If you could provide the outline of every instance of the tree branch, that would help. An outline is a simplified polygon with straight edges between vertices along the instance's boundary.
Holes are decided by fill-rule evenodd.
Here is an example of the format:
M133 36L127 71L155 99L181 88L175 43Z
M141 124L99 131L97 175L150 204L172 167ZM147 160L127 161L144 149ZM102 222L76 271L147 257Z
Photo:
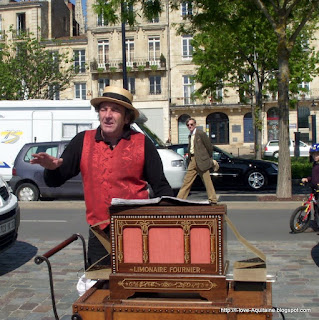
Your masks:
M266 17L272 26L275 31L277 27L277 25L275 21L264 4L262 0L252 0L256 5L263 13ZM271 0L270 1L275 11L278 11L278 6Z
M312 4L309 10L305 12L304 16L295 31L291 36L289 39L289 49L292 48L292 47L295 42L297 37L305 25L309 20L314 13L315 15L315 10L318 6L319 2L319 0L316 0L312 1ZM298 0L297 0L294 2L298 2Z

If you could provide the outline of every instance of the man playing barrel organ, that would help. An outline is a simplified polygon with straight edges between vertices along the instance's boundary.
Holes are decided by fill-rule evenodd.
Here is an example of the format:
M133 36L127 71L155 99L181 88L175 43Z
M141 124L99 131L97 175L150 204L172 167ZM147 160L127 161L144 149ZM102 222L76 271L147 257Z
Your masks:
M82 176L86 209L86 218L89 225L94 225L106 220L106 222L99 225L100 229L109 234L109 208L112 198L137 199L146 199L150 197L149 185L155 197L165 196L173 196L173 192L164 175L161 159L153 143L141 133L135 132L130 128L130 124L139 116L139 111L132 104L133 97L130 92L122 88L107 86L104 90L103 96L90 100L98 114L100 125L97 129L80 132L72 139L60 158L56 158L46 153L34 154L31 163L39 164L45 168L44 177L46 184L50 187L58 187L80 172ZM90 229L88 247L88 264L91 265L107 255L107 251ZM110 264L110 258L108 256L98 263L106 266Z

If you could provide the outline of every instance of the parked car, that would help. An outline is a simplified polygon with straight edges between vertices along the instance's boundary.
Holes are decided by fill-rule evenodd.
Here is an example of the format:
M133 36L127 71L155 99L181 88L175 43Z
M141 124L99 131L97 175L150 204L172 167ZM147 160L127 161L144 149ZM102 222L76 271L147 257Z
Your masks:
M0 252L1 252L7 249L12 245L13 245L17 238L19 225L20 225L20 210L16 196L11 193L8 185L0 175Z
M235 189L237 186L248 187L252 190L260 190L268 185L275 184L277 180L278 168L277 164L271 161L247 159L243 158L235 157L231 154L224 151L217 146L213 146L213 159L217 160L219 165L219 171L214 173L212 169L210 174L215 186L233 186ZM188 150L188 144L175 144L168 147L175 151L179 150L181 155L183 149L185 156ZM201 179L197 177L193 186L195 188L203 186Z
M37 164L29 164L33 153L45 152L55 157L60 157L63 151L66 147L69 141L56 141L52 142L29 143L24 145L18 154L15 160L12 172L12 178L9 183L14 193L20 201L36 201L41 197L42 199L63 198L83 198L83 191L81 174L78 175L67 181L61 186L57 188L48 187L45 182L43 176L44 168ZM186 172L186 166L183 157L177 154L173 151L165 147L161 140L149 130L146 126L142 125L138 127L134 123L134 128L149 136L156 146L163 163L164 173L173 190L179 190L183 182L184 176Z
M267 157L271 157L278 158L279 154L279 140L269 140L265 146L264 149L264 156ZM300 156L304 157L308 157L309 155L309 150L311 146L300 140L299 144ZM289 144L290 156L294 156L294 153L295 145L294 141L290 140Z

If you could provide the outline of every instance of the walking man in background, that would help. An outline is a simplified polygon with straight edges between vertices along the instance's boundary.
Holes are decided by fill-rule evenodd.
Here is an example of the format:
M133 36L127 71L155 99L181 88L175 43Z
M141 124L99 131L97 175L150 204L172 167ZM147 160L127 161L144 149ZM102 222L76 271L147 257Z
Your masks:
M186 120L186 125L190 131L188 148L189 162L187 172L184 179L183 185L179 191L177 198L186 199L190 191L192 185L198 173L201 178L205 186L209 201L212 205L217 203L217 198L213 184L210 175L210 170L209 170L212 166L212 157L213 147L208 136L200 129L196 127L196 121L193 117Z

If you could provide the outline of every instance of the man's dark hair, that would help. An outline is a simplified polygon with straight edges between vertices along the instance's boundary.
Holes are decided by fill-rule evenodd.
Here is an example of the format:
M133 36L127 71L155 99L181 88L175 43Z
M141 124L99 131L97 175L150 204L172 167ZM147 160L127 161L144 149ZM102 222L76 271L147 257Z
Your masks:
M189 121L193 120L196 125L196 120L193 118L191 117L186 120L186 125L187 125Z
M133 123L135 118L135 115L133 110L126 108L125 109L125 116L128 117L129 121L129 124Z

